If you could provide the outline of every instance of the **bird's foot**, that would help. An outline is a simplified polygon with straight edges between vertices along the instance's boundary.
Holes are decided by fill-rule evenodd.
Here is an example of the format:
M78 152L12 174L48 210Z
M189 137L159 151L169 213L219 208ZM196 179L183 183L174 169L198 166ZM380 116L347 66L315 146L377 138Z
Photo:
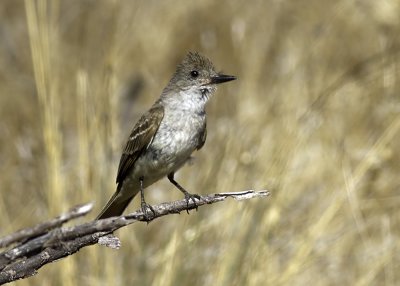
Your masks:
M186 191L184 193L186 202L187 204L187 212L189 215L189 205L190 201L192 201L197 212L198 208L198 205L196 203L196 199L199 200L201 199L201 196L197 194L192 194Z
M148 224L156 215L156 213L153 207L145 202L142 202L141 205L141 209L143 213L144 218L147 222Z

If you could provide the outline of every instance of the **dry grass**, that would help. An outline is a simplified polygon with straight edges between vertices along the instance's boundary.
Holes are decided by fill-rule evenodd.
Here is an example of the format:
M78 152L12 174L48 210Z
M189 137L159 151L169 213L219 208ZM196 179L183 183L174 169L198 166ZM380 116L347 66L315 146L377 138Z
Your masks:
M5 234L55 215L78 203L96 200L98 211L115 189L114 181L122 143L136 119L157 97L173 72L176 64L188 50L197 50L208 56L226 72L238 75L239 81L222 86L209 105L208 141L197 157L195 164L181 169L177 178L192 192L234 191L266 188L273 192L271 199L241 203L234 202L214 207L203 208L197 213L164 218L148 225L136 225L118 232L124 244L119 252L92 246L79 254L44 268L38 275L15 285L379 285L398 285L400 280L400 195L399 191L400 155L400 4L397 0L333 1L210 1L33 1L3 0L0 9L0 189L0 235ZM181 197L169 183L162 181L149 188L147 196L149 202L160 202Z

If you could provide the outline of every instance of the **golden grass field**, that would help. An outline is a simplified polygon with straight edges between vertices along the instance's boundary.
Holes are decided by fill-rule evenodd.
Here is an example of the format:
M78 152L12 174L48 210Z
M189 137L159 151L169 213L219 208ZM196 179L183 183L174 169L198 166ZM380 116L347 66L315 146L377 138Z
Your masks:
M208 139L193 165L186 166L176 175L179 182L193 193L206 193L268 189L271 193L270 198L239 202L233 201L200 208L198 212L165 217L148 224L138 223L118 231L123 247L118 251L99 246L86 247L77 254L42 268L35 277L19 281L14 285L352 285L400 285L400 2L395 0L210 1L179 1L1 0L0 10L0 236L51 218L78 204L95 200L95 211L83 220L93 219L115 189L115 178L121 150L134 123L159 95L174 71L176 65L189 50L198 51L212 59L218 69L238 77L237 81L222 86L208 105ZM147 201L153 204L183 198L166 179L146 189ZM137 197L128 210L133 211L139 206Z

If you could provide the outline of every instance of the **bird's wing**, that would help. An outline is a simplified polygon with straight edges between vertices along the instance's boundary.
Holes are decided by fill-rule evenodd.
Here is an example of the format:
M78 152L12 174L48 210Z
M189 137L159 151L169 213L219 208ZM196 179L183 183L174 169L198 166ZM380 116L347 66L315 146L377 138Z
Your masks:
M200 135L199 138L198 144L196 148L197 150L201 149L204 145L206 141L207 133L206 122L204 122L203 130L202 130Z
M137 159L148 147L151 143L159 127L164 115L164 108L160 105L154 105L148 112L141 117L134 127L131 133L120 160L116 181L118 183L122 182L132 167L135 163Z

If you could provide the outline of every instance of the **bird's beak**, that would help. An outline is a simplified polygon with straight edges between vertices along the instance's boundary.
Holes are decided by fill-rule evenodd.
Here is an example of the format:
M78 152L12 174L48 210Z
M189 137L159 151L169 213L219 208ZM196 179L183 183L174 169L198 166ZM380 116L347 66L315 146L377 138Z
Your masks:
M237 78L235 76L220 74L216 75L218 76L211 77L211 81L210 84L218 84L234 80Z

